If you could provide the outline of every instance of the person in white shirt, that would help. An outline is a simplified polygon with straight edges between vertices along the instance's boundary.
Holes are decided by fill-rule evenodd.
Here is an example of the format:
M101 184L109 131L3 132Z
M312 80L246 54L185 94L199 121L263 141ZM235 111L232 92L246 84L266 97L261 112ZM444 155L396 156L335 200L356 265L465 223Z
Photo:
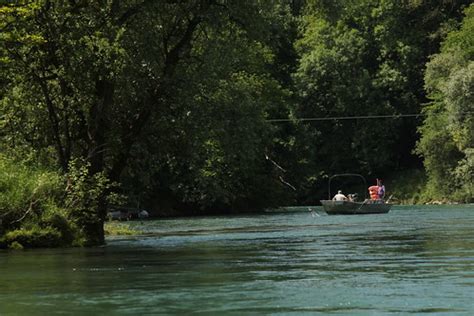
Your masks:
M344 194L343 195L341 190L338 190L338 193L334 196L332 200L335 201L343 201L347 200L347 198Z

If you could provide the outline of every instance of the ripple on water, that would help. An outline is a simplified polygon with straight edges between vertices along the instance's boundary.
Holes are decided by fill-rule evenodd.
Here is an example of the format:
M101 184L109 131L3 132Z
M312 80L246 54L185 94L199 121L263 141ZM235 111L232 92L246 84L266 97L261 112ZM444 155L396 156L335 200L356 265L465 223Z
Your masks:
M312 216L309 211L248 216L189 218L131 223L147 233L142 236L109 239L107 247L93 249L39 250L11 253L0 253L0 314L5 315L56 314L115 314L119 315L192 314L233 314L237 315L276 314L332 314L336 315L423 314L474 315L474 209L467 207L432 208L396 208L388 214L363 216Z

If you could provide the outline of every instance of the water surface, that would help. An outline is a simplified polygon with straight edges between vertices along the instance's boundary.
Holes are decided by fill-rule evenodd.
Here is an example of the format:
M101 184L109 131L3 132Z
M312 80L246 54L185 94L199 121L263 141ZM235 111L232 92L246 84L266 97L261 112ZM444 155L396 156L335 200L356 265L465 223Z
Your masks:
M90 249L35 250L0 252L0 315L225 315L311 315L320 314L343 315L474 315L474 205L435 207L395 207L389 214L354 216L329 216L305 209L289 212L221 217L186 218L140 222L133 222L146 235L124 238L111 238L105 247Z

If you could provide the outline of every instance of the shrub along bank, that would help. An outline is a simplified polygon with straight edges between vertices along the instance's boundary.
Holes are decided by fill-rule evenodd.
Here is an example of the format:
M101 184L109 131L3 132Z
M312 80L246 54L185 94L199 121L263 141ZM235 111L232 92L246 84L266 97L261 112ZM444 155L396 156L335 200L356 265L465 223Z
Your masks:
M103 225L103 219L98 216L97 208L105 193L111 187L106 179L100 174L89 176L87 169L87 164L72 163L69 173L65 176L53 171L19 162L0 155L0 248L23 248L80 246L98 244L97 237L88 231L91 226Z
M72 245L77 238L77 230L68 218L68 213L62 206L65 194L64 187L64 181L60 175L52 171L31 167L8 159L0 155L0 247L52 247Z

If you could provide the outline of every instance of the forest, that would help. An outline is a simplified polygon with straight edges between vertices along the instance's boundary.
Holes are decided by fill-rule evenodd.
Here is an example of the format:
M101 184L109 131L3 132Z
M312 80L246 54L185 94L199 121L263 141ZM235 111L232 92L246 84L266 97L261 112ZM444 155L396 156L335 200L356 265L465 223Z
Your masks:
M432 201L474 203L474 5L468 0L194 0L0 1L0 248L15 247L89 246L104 244L104 223L108 211L125 207L146 209L154 216L221 214L258 211L289 205L316 205L327 192L328 177L337 173L359 173L371 180L384 178L388 192L401 203L427 203Z

